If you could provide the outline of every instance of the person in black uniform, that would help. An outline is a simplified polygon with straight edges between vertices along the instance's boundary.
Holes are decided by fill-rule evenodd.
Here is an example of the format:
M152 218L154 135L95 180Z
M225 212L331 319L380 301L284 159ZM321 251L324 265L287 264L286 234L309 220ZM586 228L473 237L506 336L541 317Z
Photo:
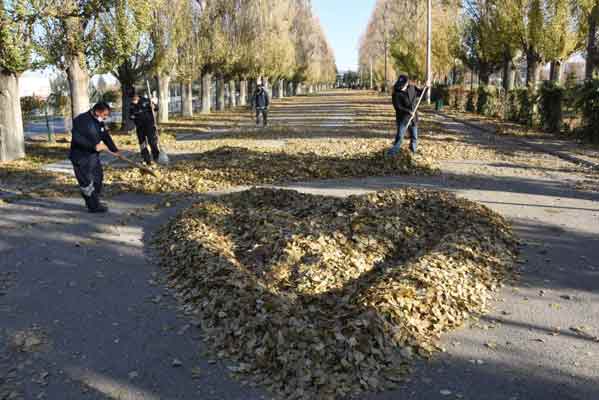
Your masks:
M110 115L111 110L108 104L101 102L95 105L90 111L81 114L73 119L72 137L69 157L73 165L75 175L79 185L83 198L88 209L92 213L104 213L108 211L107 207L99 201L103 186L103 170L99 154L107 149L116 154L119 151L107 130L105 122Z
M135 122L137 135L140 148L141 154L146 164L151 165L153 161L158 161L160 154L156 125L152 107L154 107L154 112L158 112L158 108L148 99L135 94L132 99L132 103L130 109L130 118ZM147 149L149 144L152 153Z
M259 126L260 118L261 114L263 121L263 126L267 128L268 122L268 109L270 102L269 95L265 88L263 84L259 84L252 98L252 103L256 111L256 125Z
M392 156L397 154L400 150L403 139L407 130L410 129L411 141L411 150L414 155L417 151L418 137L418 114L414 111L417 105L419 98L424 90L410 84L408 77L405 75L401 75L395 85L392 96L392 100L396 115L397 133L393 147L389 150L388 154ZM414 117L409 127L408 122L413 115Z

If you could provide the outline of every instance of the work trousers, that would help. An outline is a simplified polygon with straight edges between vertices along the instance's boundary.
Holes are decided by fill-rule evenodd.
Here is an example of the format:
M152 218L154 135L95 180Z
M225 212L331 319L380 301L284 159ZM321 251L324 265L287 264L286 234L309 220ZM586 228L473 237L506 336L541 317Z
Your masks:
M268 110L265 108L257 108L256 111L256 126L260 125L260 118L262 115L262 119L263 125L265 128L268 124Z
M152 161L157 161L160 153L158 142L158 139L156 127L150 124L140 124L136 126L136 131L141 153L143 159L146 164L152 164ZM148 151L148 145L151 148Z
M397 121L397 132L393 147L389 151L389 155L393 155L397 154L400 150L406 131L408 130L410 131L411 143L410 145L412 153L416 153L417 149L418 141L418 128L413 121L408 128L407 121L401 121Z
M92 211L98 208L100 204L99 199L103 189L103 170L99 154L93 154L87 157L71 160L76 178L78 182L81 193L88 209Z

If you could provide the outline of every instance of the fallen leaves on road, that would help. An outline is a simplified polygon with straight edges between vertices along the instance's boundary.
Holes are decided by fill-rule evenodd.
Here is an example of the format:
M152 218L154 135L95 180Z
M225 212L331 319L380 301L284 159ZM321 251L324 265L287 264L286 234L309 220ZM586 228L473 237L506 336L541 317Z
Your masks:
M402 379L414 354L425 356L438 349L435 343L443 332L461 325L470 315L483 311L493 289L497 288L513 263L515 244L510 229L502 218L484 207L446 193L415 190L388 191L345 199L310 195L285 190L254 189L198 202L164 227L155 240L163 264L169 271L171 285L202 327L216 354L237 361L231 370L237 374L250 374L285 399L336 399L367 390L389 389Z
M394 157L383 156L382 148L374 152L369 152L370 148L366 143L361 147L355 144L345 148L346 152L342 152L332 144L312 147L310 152L301 152L289 149L279 150L252 149L243 147L230 147L226 146L199 153L190 158L182 160L167 168L156 169L157 179L149 177L134 169L112 169L108 171L106 183L119 190L132 190L147 193L199 193L226 189L234 186L247 185L277 184L318 179L395 175L429 175L437 172L427 164L416 161L405 151ZM354 148L353 152L348 150Z

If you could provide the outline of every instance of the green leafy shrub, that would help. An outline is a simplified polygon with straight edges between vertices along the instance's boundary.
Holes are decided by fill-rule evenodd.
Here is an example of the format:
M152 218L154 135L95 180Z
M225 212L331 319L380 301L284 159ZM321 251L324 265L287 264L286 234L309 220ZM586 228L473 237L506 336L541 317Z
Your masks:
M20 98L21 110L25 116L29 116L33 114L37 111L41 111L45 105L44 99L38 96L25 96Z
M493 86L482 86L478 88L477 92L476 112L483 115L491 117L504 117L504 100L500 90Z
M538 98L539 114L542 128L548 132L559 133L563 125L563 103L565 96L565 90L553 82L547 81L541 86Z
M449 97L448 105L452 108L459 111L465 111L467 98L467 92L463 86L454 86L449 89L448 93Z
M509 121L518 123L529 126L533 126L536 118L535 113L535 108L537 100L537 96L531 89L517 89L511 91L507 94L505 115Z
M474 90L468 91L466 104L465 109L465 110L469 112L476 112L477 110L478 96L478 91Z
M449 86L441 84L435 84L431 89L431 99L434 103L435 102L439 100L442 100L445 105L449 105L450 103L450 97L449 90L450 92Z
M579 91L579 93L576 104L578 109L582 114L582 125L580 129L580 132L584 138L595 143L599 143L599 79L587 80Z

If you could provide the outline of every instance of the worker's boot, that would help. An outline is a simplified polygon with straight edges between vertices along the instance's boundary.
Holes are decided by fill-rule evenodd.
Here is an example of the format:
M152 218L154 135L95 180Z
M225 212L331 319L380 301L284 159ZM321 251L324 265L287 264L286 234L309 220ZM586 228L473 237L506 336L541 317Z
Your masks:
M152 157L147 147L146 147L141 150L141 154L144 161L147 165L152 165L152 161L153 163Z
M100 203L98 194L94 191L90 196L86 198L86 204L90 213L105 213L108 211L108 207L104 204Z

